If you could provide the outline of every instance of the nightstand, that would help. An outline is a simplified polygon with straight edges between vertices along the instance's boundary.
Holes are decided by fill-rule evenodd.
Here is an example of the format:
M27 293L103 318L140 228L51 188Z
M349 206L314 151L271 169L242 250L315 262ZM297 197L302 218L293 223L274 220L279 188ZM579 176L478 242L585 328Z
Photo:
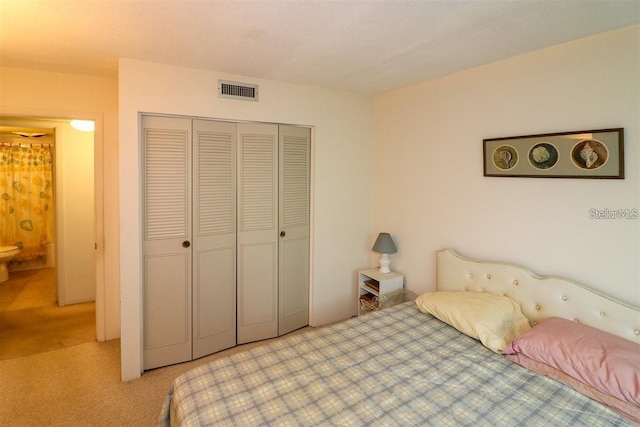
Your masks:
M358 271L358 316L405 301L404 288L404 276L395 272L391 272L386 274L382 273L377 269L366 269Z

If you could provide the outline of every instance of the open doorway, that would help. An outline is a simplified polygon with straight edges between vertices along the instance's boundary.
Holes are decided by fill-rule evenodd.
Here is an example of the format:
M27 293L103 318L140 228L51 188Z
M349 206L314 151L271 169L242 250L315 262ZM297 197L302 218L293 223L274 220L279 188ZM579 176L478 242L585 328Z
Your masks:
M0 122L0 144L3 150L4 165L1 171L0 227L13 227L13 230L0 230L1 246L17 246L20 252L8 264L8 280L0 284L0 331L4 347L9 354L23 355L27 352L47 351L96 339L96 295L95 228L94 154L95 140L93 132L82 132L71 127L70 120L15 117L1 117ZM36 169L50 162L50 174ZM16 170L10 170L10 163L19 163ZM26 237L28 231L35 232L36 238ZM12 326L3 328L2 323Z

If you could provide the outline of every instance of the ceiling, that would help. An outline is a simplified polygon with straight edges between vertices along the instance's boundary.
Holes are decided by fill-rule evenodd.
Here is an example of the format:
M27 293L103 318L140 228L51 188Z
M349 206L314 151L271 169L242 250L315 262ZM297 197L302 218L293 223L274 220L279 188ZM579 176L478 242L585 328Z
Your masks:
M7 142L9 137L15 140L26 139L35 140L53 136L55 132L55 124L60 121L26 118L4 117L0 115L0 142Z
M640 0L296 0L0 0L0 64L5 67L34 69L110 77L116 77L119 57L243 75L249 77L283 81L374 94L439 77L517 55L640 22Z

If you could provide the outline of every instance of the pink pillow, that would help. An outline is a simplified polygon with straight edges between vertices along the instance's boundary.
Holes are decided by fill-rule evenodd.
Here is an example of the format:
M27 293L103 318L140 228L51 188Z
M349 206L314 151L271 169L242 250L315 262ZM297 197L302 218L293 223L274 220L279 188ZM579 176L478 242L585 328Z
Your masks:
M570 376L603 392L635 405L640 405L640 345L633 342L582 324L561 318L553 317L542 322L515 339L502 353L509 354L522 354L534 360L548 365L562 371Z

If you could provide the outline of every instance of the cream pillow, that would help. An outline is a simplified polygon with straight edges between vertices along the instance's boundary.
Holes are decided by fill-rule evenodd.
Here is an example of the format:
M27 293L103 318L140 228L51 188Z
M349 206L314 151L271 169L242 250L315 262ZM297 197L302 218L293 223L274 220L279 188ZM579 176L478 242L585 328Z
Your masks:
M482 292L453 291L455 292L428 292L416 298L416 304L419 310L432 315L442 321L454 327L461 332L473 338L480 340L484 346L498 353L508 346L515 338L530 329L529 321L522 313L519 305L508 297Z

